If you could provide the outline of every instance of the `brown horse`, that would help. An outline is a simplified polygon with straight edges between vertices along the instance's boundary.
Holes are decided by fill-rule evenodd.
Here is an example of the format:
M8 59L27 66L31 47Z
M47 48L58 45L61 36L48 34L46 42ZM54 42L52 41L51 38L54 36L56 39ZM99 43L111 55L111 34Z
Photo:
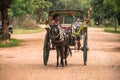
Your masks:
M52 44L54 44L56 48L57 56L57 65L56 65L58 68L59 64L59 56L61 59L60 64L61 64L63 68L65 63L66 66L67 64L67 57L70 53L72 55L71 49L70 49L68 45L68 40L67 42L68 38L64 32L62 33L58 27L58 25L50 25L50 27L47 31L49 34L50 38L52 42Z

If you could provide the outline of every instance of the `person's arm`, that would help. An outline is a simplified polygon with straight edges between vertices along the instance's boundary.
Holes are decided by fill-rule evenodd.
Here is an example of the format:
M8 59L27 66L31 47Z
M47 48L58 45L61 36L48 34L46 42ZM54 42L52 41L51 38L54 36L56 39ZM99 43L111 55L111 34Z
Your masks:
M77 23L76 21L74 25L75 25L76 27Z

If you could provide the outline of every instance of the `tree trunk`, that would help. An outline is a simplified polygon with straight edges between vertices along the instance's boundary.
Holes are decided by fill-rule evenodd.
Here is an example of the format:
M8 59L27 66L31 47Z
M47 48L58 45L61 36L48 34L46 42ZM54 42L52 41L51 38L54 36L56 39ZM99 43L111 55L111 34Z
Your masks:
M41 11L42 10L38 9L36 10L37 20L37 21L35 22L40 23Z
M117 25L120 25L120 12L116 15L117 21Z
M103 26L103 17L101 15L99 21L100 26Z
M114 17L114 31L117 32L117 25L118 21L117 23L117 17Z
M1 14L2 22L2 43L5 44L9 43L9 34L8 29L9 21L8 14L8 10L9 9L5 8L1 10Z

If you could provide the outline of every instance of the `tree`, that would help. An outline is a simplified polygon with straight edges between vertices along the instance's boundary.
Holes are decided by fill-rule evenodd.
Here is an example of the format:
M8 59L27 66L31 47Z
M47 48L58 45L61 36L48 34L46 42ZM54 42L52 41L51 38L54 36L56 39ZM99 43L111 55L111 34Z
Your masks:
M49 10L60 9L68 9L75 10L79 10L83 11L84 15L87 16L87 13L88 9L92 6L90 4L91 0L56 0L58 1L54 0L46 0L52 3L53 4L49 9Z
M39 3L39 7L37 8L36 8L35 12L37 17L37 21L35 22L39 23L40 22L41 14L44 10L44 9L49 8L52 4L51 3L46 1L43 1Z
M35 13L37 17L36 16L37 20L36 22L39 23L41 15L41 11L47 7L48 7L52 4L51 3L46 1L40 0L28 0L30 1L26 0L16 0L15 5L14 3L11 7L13 14L13 16L24 16L28 14L34 14Z
M107 4L111 5L113 8L112 9L114 13L113 18L114 16L114 22L115 26L114 24L115 32L117 31L117 26L119 21L119 25L120 23L120 15L119 17L120 11L120 1L118 0L104 0L104 3Z
M41 0L28 0L30 1L27 0L0 0L0 9L2 24L3 28L2 29L2 41L5 45L6 44L9 42L9 35L8 28L9 22L8 9L11 9L11 11L15 17L18 16L24 16L28 14L34 14L35 10L39 8L42 9L49 6L50 4L51 3ZM12 4L13 2L14 1L14 4Z
M2 26L2 43L5 44L9 43L9 36L8 27L9 23L8 12L8 8L10 8L10 6L13 1L14 0L0 0L0 10L1 14Z
M28 14L34 14L35 10L39 8L43 9L50 6L51 4L51 3L41 0L28 0L30 1L26 0L16 0L15 2L11 7L11 8L13 12L13 16L24 16Z
M49 8L50 10L59 9L81 9L80 4L81 6L81 0L56 0L58 1L54 0L46 0L52 3L54 5ZM85 1L86 1L87 0L85 0Z
M103 0L92 0L91 3L91 5L93 9L93 15L92 15L96 23L97 21L99 25L102 24L103 20L106 15L105 12L106 6L104 4Z

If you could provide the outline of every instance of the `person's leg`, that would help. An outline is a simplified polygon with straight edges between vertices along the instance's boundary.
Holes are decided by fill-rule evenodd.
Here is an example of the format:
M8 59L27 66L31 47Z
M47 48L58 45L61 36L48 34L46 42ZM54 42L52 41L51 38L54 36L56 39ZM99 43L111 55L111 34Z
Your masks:
M77 46L78 46L78 50L80 50L81 45L80 38L79 36L77 40L78 41Z
M75 31L76 33L78 30L79 26L76 26Z

